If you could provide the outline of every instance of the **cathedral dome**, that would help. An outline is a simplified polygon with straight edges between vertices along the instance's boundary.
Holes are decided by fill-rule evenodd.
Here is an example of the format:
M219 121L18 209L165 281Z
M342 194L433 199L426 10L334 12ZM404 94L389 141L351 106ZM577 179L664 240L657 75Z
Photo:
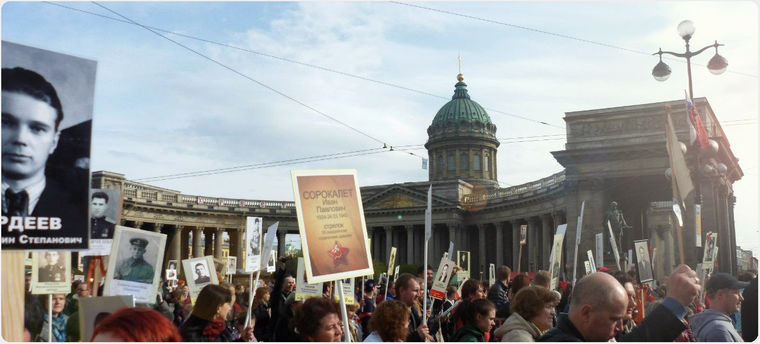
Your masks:
M437 113L428 129L429 136L449 136L471 132L472 133L485 133L495 135L496 128L485 109L479 104L471 99L468 93L467 84L463 82L460 73L459 81L455 86L455 91L452 100L443 105Z

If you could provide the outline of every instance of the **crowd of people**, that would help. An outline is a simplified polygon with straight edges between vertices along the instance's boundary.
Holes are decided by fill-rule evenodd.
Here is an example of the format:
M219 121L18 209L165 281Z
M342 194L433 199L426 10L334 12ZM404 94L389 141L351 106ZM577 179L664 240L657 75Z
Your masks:
M71 294L38 298L27 294L25 323L29 341L144 341L227 342L231 341L288 342L335 342L348 340L354 342L438 342L631 341L753 341L757 336L757 273L749 272L736 277L723 273L715 273L702 285L695 272L686 265L678 266L661 286L642 285L633 274L605 269L583 277L574 285L561 280L555 291L551 289L549 272L513 273L508 266L498 267L494 285L471 278L447 288L445 300L433 299L424 287L425 278L430 289L434 273L430 267L418 269L417 274L403 273L394 281L368 279L355 290L357 303L345 305L348 324L343 324L340 303L336 302L330 284L326 282L322 297L312 297L305 300L296 300L295 279L286 268L287 257L281 257L272 279L251 293L246 284L234 285L226 282L205 286L193 302L186 285L180 283L174 289L162 284L155 303L119 309L96 320L96 327L90 338L80 338L78 319L78 300L91 296L85 283L74 281Z

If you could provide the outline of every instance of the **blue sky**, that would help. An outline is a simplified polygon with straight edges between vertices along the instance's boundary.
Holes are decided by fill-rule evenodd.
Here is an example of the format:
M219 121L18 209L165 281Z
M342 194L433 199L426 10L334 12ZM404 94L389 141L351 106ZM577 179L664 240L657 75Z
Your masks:
M729 72L715 77L704 68L712 53L708 51L694 58L693 74L695 97L706 96L723 124L746 176L736 184L736 224L740 246L760 251L758 220L758 5L751 1L656 2L576 2L418 2L412 4L452 13L444 13L392 2L224 3L178 2L102 3L107 7L142 24L406 87L437 96L391 87L235 49L173 35L169 37L311 107L340 120L393 146L423 144L427 139L426 130L436 112L453 93L459 53L463 58L463 70L472 98L488 109L502 143L499 149L499 180L506 186L532 181L562 170L549 152L564 149L563 139L514 143L508 138L564 134L564 112L682 99L686 83L685 63L667 59L674 72L666 82L656 82L651 75L657 49L683 51L683 42L675 30L680 20L691 19L697 28L691 43L698 48L718 40L726 45L719 50L729 63ZM374 148L381 145L271 91L202 58L142 28L45 3L5 3L2 8L2 39L98 61L91 169L119 172L132 179ZM417 156L394 152L209 176L151 183L191 194L258 199L293 200L289 170L293 169L357 168L361 185L428 180ZM112 17L117 16L94 4L62 2L63 5ZM635 51L607 47L586 41L599 42ZM516 114L536 121L526 121L503 113ZM425 157L424 148L413 152Z

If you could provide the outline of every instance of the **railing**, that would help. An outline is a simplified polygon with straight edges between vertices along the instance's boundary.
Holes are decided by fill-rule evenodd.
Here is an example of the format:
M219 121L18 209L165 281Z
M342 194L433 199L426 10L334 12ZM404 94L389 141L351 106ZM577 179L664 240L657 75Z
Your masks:
M254 200L240 199L235 199L190 195L172 192L170 190L157 187L154 188L148 185L129 182L124 182L124 195L128 197L154 201L160 200L166 202L214 206L250 208L279 208L286 209L295 208L295 202L287 201ZM140 190L139 197L137 191Z
M555 186L565 181L565 175L564 170L555 174L537 181L530 182L523 184L506 188L494 190L487 193L472 194L463 196L462 203L464 204L468 204L485 201L490 201L505 198Z

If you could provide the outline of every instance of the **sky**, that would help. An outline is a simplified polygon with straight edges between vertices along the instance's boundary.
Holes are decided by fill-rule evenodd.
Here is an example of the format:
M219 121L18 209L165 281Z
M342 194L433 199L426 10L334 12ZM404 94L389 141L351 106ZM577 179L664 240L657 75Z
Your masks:
M718 77L706 71L712 48L693 59L694 96L707 98L731 141L731 147L746 175L735 184L737 244L760 254L758 215L758 4L752 1L630 1L606 2L535 1L531 2L162 2L103 2L99 5L88 2L5 2L2 8L2 39L97 61L91 169L121 173L132 180L189 172L261 164L299 158L360 151L351 156L188 178L161 180L144 179L146 183L196 195L250 199L293 200L290 169L357 169L360 186L428 180L428 171L421 168L427 129L439 108L452 97L460 63L471 98L487 108L501 142L498 155L499 182L506 187L536 180L563 170L549 152L564 150L564 113L569 112L683 99L687 83L685 61L665 58L673 73L665 83L651 77L658 49L682 52L685 44L675 30L679 22L690 18L696 27L691 46L696 49L719 41L719 53L729 61L728 71ZM160 30L169 40L129 21ZM383 144L407 150L382 151Z

